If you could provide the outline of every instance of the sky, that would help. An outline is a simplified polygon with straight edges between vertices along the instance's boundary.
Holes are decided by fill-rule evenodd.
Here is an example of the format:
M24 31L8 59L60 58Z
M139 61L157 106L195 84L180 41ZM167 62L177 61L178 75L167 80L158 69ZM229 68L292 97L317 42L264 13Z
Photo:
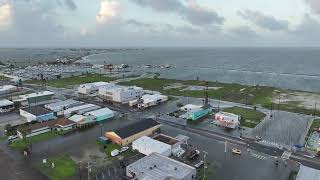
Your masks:
M320 46L320 0L196 0L0 0L0 47L158 47L176 47L189 46L193 47L258 46Z

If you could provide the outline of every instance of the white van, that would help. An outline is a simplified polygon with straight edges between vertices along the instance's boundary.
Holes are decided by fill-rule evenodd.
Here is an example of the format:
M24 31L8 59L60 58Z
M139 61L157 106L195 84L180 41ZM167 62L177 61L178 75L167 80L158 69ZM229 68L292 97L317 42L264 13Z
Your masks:
M111 151L111 156L114 157L118 155L120 154L118 153L120 153L118 149L113 149L115 150Z

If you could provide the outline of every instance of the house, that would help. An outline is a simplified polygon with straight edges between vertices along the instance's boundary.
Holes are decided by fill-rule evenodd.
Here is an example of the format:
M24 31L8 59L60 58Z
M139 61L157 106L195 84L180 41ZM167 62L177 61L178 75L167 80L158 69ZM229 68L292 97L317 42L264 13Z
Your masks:
M58 119L49 121L39 122L35 124L32 124L25 128L23 129L27 132L26 137L30 137L48 132L52 131L53 130L61 131L65 131L74 129L75 125L75 123L74 122L64 118L60 118ZM22 140L23 136L23 133L21 129L19 130L17 130L17 134Z
M70 108L77 106L83 105L85 103L71 99L67 99L69 100L55 102L53 103L47 104L44 106L45 108L50 110L54 112L56 115L60 116L64 114L64 111Z
M206 105L198 107L189 105L188 107L184 107L182 108L187 109L187 113L185 115L181 115L185 118L190 120L195 121L211 113L213 109L211 105Z
M0 113L8 112L14 109L15 107L14 108L14 103L6 99L1 99L0 102Z
M0 95L4 95L17 91L17 87L12 85L2 85L4 86L0 86Z
M20 115L25 118L28 122L35 121L46 121L54 119L56 119L56 116L54 116L53 112L44 108L43 108L39 106L34 106L36 107L31 107L23 109L20 109Z
M135 150L136 150L145 155L149 155L153 153L158 153L164 156L169 157L172 153L171 146L167 144L160 141L158 141L147 136L143 136L138 139L132 142L132 149Z
M107 101L117 102L118 103L126 103L133 100L140 98L144 93L143 88L134 86L130 87L121 86L117 86L113 88L100 88L99 91L99 96L103 99Z
M114 112L108 108L103 108L101 109L100 109L93 111L88 112L83 115L88 116L93 116L95 121L101 121L113 118L114 116Z
M140 98L129 102L129 105L132 106L137 106L139 108L147 108L153 106L155 106L159 104L168 100L168 96L163 95L159 94L155 94L149 95L151 94L147 94L145 95L144 95Z
M96 82L92 83L89 83L80 85L78 88L78 93L84 95L88 95L92 94L97 93L99 89L104 87L107 88L114 87L115 85L111 83L103 82Z
M69 117L75 114L76 114L80 115L85 113L91 111L101 108L102 107L92 104L83 104L83 105L72 107L68 109L63 112L65 117Z
M222 127L234 129L235 128L240 124L240 116L230 113L219 111L221 112L216 113L215 115L215 119L218 125L222 126Z
M33 106L45 104L48 104L48 102L52 102L52 98L54 95L54 93L49 91L41 91L43 92L39 92L23 95L19 95L21 96L14 97L12 101L14 102L16 106L21 107Z
M114 131L106 132L105 135L108 139L115 143L120 145L123 146L127 145L131 143L135 140L143 136L148 136L154 134L161 126L161 124L157 122L152 119L143 119L123 127Z
M126 174L129 178L133 179L142 180L170 180L168 179L177 180L194 180L196 177L197 170L193 167L183 163L167 157L157 153L153 153L140 159L131 164L126 167Z
M95 123L94 118L93 116L89 116L77 115L78 114L74 115L68 118L70 120L76 123L77 127L81 127Z
M320 170L315 169L302 165L300 165L300 168L296 178L296 180L319 180L320 176Z

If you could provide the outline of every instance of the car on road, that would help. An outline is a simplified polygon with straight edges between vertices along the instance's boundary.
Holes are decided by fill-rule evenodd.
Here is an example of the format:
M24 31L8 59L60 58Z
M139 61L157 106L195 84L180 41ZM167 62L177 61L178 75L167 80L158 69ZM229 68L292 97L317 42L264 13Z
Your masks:
M117 149L113 149L115 150L111 151L111 156L114 157L120 154L120 151Z
M198 169L204 165L204 161L201 160L200 162L194 165L194 167Z
M17 139L19 137L17 135L13 135L8 137L8 141L11 141Z
M233 154L236 154L241 155L241 150L237 149L238 148L233 148L232 151Z
M130 148L128 147L124 146L126 147L122 147L119 152L120 153L121 153L126 151Z
M257 136L255 137L257 141L262 141L262 137L261 136Z

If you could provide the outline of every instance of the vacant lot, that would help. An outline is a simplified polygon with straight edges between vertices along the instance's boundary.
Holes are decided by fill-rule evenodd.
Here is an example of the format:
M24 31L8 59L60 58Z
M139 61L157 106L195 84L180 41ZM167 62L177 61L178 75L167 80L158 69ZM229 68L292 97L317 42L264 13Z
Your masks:
M69 156L63 155L65 156L61 156L47 159L47 163L45 163L39 162L37 166L38 170L53 180L66 180L75 175L77 171L76 170L76 164ZM54 163L54 168L52 167L52 163Z
M89 74L87 75L78 76L74 76L72 77L59 79L49 80L45 82L48 86L60 88L65 88L69 86L79 85L82 84L95 82L104 81L102 82L107 82L115 80L116 78L106 76L98 74ZM24 83L31 84L39 84L43 83L42 81L38 80L29 80Z
M204 93L203 89L208 85L208 92L209 98L223 100L231 102L235 102L243 104L252 105L258 105L268 109L272 108L277 109L293 112L305 114L311 114L315 111L308 108L295 101L289 102L291 103L284 102L284 97L280 102L280 106L277 100L280 93L281 94L294 94L295 91L293 91L264 86L250 86L237 84L233 84L214 82L208 82L193 80L177 80L173 79L153 78L143 78L126 82L122 82L119 84L126 85L134 85L142 87L149 90L159 91L167 95L184 96L199 98L204 97ZM315 112L320 115L320 111Z

